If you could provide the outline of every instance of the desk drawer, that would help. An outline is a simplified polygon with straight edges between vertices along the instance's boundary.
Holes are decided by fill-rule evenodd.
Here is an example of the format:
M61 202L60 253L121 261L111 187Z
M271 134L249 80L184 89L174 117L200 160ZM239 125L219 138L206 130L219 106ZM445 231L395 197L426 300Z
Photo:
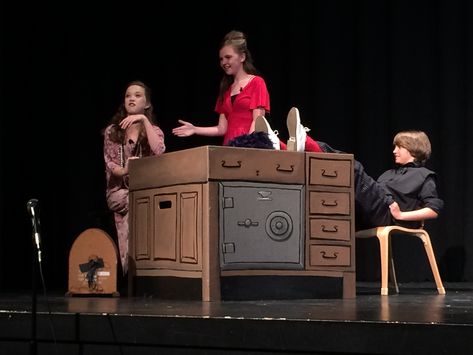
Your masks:
M325 159L322 157L309 157L309 177L308 181L309 185L320 185L342 187L351 187L352 183L351 178L352 161L348 159L346 160L333 160Z
M181 184L196 183L205 183L211 180L228 180L301 184L305 184L305 154L298 152L293 152L265 149L226 147L205 146L185 150L166 153L161 155L132 160L130 164L130 191Z
M309 245L309 266L350 266L350 246L320 245Z
M211 179L224 180L245 180L266 182L289 183L296 183L303 184L305 180L304 155L296 152L278 151L259 149L224 149L212 151L209 157L209 176Z
M310 218L310 222L309 229L310 227L309 235L310 239L324 239L346 241L350 241L351 221L347 220L318 218Z
M349 215L350 213L350 194L347 192L332 192L310 191L309 194L309 213L313 214Z

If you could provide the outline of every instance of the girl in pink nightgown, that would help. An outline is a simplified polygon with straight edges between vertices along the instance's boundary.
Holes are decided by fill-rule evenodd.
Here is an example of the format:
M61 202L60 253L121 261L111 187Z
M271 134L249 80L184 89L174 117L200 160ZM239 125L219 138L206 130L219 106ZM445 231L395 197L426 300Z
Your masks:
M124 100L104 131L104 155L106 178L106 196L108 207L113 211L118 240L120 257L123 273L126 274L128 269L128 242L129 238L128 215L128 208L129 204L128 197L128 164L131 159L137 159L144 156L157 155L161 154L165 151L164 136L163 132L154 122L153 107L151 103L151 96L150 89L143 83L139 81L129 83L126 89Z

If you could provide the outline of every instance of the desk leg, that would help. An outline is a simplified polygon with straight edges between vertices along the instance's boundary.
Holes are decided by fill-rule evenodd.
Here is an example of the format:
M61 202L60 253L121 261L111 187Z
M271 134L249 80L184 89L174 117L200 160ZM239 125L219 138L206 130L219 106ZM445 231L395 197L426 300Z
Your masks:
M355 298L356 296L356 273L352 272L345 272L343 275L343 298Z
M202 226L203 230L202 241L202 269L202 301L220 301L221 297L220 286L219 246L219 240L218 235L219 231L218 208L218 183L210 182L203 185L203 209Z

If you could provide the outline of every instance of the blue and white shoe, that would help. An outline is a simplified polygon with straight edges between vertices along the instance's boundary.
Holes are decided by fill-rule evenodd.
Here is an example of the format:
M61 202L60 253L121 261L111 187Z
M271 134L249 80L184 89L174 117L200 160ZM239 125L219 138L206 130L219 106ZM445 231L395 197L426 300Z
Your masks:
M287 118L287 125L289 136L287 143L287 150L290 151L304 152L307 133L305 133L311 130L305 127L300 123L300 118L299 111L296 107L292 107L289 112Z
M264 132L268 134L268 136L272 142L275 150L280 150L280 141L277 135L278 135L278 131L277 130L273 131L264 116L258 116L255 121L255 131Z

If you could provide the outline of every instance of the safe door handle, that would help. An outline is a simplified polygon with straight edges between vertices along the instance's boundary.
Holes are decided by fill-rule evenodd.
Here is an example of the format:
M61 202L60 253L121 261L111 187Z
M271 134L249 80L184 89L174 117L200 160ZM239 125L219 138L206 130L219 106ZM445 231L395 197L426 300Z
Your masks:
M248 218L243 221L238 221L237 224L239 226L243 226L247 228L254 226L256 227L260 224L257 222L252 221L252 220Z

